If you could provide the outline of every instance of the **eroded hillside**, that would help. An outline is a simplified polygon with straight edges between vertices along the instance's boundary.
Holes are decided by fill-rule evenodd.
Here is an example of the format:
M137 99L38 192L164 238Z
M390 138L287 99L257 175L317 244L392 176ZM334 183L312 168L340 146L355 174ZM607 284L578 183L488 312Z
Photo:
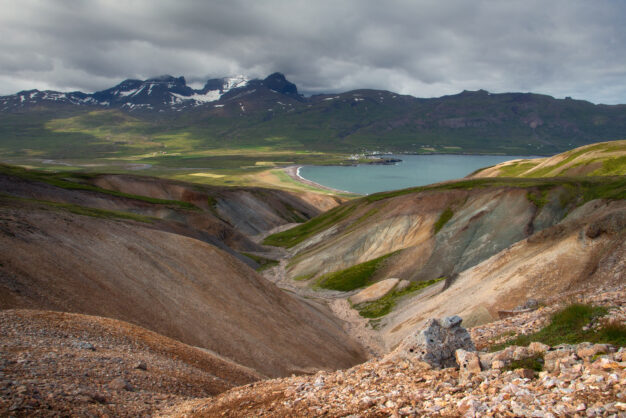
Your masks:
M498 311L515 308L529 298L540 298L563 291L622 281L624 277L623 265L626 252L623 243L626 236L626 182L623 177L587 180L553 179L540 180L490 179L466 180L373 195L346 203L298 227L268 237L264 242L287 247L292 256L285 267L290 287L324 298L348 319L350 310L359 312L362 317L361 328L378 338L381 352L387 352L429 318L457 314L462 316L469 326L498 319ZM350 298L363 288L389 278L405 279L405 284L365 303L352 303Z
M376 194L345 202L326 196L249 188L214 188L136 176L43 173L2 166L0 177L0 300L3 349L0 389L9 395L0 404L0 411L56 411L60 413L171 414L243 416L358 412L375 416L392 413L420 414L501 411L503 399L494 401L483 389L508 392L511 382L546 398L551 392L501 369L481 371L485 380L468 386L453 368L435 372L414 363L375 359L349 370L333 372L388 353L431 318L460 314L480 349L519 333L535 332L567 298L593 295L614 320L624 321L623 294L626 260L626 179L622 176L597 178L499 179L469 179ZM566 372L563 382L574 382L577 393L608 411L617 390L587 391L587 374L571 378L571 371L592 370L594 378L610 379L608 372L597 373L587 359ZM497 319L531 299L547 307L505 321ZM258 379L316 372L315 376L286 378L235 388L215 399L200 399ZM539 406L546 411L570 411L581 406L557 406L550 399ZM400 386L412 388L423 395L403 396ZM508 406L530 408L526 397ZM454 401L441 406L441 392ZM601 361L623 358L620 354Z
M325 307L287 294L266 281L248 265L258 266L253 260L238 253L242 249L263 249L238 229L212 212L189 202L196 198L210 204L207 197L198 192L185 201L149 198L95 188L87 182L78 183L58 177L34 178L37 173L22 173L18 176L10 172L2 175L2 195L0 199L0 305L2 309L13 308L43 309L96 315L128 321L191 345L208 349L269 376L297 373L321 368L345 367L365 359L363 352L343 331L340 324ZM292 196L280 201L280 192L270 192L291 214L317 211L313 206ZM265 220L261 212L254 224L261 225ZM242 191L247 197L264 191ZM265 199L264 205L272 204L271 199Z

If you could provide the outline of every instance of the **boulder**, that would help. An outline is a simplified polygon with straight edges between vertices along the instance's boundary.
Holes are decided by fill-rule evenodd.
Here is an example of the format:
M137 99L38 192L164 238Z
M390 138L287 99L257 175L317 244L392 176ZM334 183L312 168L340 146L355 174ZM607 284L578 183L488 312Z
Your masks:
M457 349L455 352L455 357L460 369L459 376L461 380L469 380L471 377L480 373L481 369L479 357L477 353L473 351L469 351L462 349Z
M531 353L536 354L543 354L550 350L550 346L547 345L540 342L533 342L529 344L528 349Z
M415 359L426 362L434 368L458 367L455 354L458 349L462 349L466 351L476 351L475 347L467 330L461 326L462 319L457 316L444 318L443 320L431 319L427 322L424 329L407 337L392 354L393 357L399 357Z
M579 358L589 360L595 356L602 354L606 354L615 351L611 345L607 344L599 344L583 343L578 345L577 354Z
M394 278L390 278L378 282L366 288L355 295L351 296L349 299L352 304L356 305L361 303L370 302L377 300L381 298L386 295L393 290L400 281L400 279Z
M562 366L572 366L578 359L575 346L564 344L553 348L553 350L546 353L544 357L544 370L551 372L559 372Z

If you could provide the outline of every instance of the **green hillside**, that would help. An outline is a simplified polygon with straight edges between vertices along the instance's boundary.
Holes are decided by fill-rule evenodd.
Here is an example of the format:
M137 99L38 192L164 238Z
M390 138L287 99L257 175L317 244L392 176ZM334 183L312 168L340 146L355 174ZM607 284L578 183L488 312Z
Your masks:
M517 160L503 163L479 171L473 174L474 177L515 177L532 178L566 176L615 176L626 175L626 140L619 140L588 145L571 150L551 157L539 159Z

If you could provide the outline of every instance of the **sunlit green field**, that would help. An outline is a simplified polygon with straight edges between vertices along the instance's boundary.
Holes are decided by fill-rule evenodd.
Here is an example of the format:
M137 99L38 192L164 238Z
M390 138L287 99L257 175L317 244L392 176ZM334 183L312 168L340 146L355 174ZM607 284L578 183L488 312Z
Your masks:
M533 178L565 176L607 176L626 175L626 140L619 140L583 146L548 158L526 160L520 160L502 163L492 168L488 168L475 173L479 176L486 173L491 176Z
M253 144L246 140L227 142L215 138L208 128L169 126L163 122L146 121L119 111L101 110L86 112L74 116L50 118L46 113L34 113L27 124L17 115L2 115L0 127L0 159L6 163L52 171L72 171L130 173L163 177L213 185L250 186L261 186L314 191L323 190L296 182L278 168L294 165L315 164L339 164L345 162L347 155L339 153L307 151L299 143L275 136L262 139Z

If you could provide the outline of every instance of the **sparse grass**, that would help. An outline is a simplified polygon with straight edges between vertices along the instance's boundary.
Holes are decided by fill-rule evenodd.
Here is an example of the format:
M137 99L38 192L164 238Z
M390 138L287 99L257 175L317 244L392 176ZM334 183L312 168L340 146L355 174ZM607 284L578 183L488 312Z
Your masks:
M610 175L608 176L619 175L626 175L626 156L622 156L615 158L610 158L604 161L601 168L591 173L591 175L598 175L603 176Z
M356 209L356 205L345 204L335 208L316 217L303 224L282 232L271 235L265 238L263 244L268 245L290 248L347 217Z
M4 194L0 194L1 197L13 200L17 200L25 202L31 202L37 204L42 205L46 208L54 210L61 210L70 212L75 214L97 218L131 220L146 223L152 223L155 219L150 217L133 213L118 211L93 208L72 204L55 202L39 199L17 197Z
M268 269L275 266L279 264L280 263L276 260L267 258L252 254L244 252L241 252L241 254L255 261L259 266L256 270L260 272L261 271Z
M310 279L315 275L313 274L305 274L297 276L292 280L299 281L305 281Z
M528 200L534 204L537 208L537 209L541 209L548 202L547 197L547 191L545 190L536 191L534 190L529 190L526 195Z
M378 213L379 213L380 209L381 208L373 208L369 210L363 215L354 221L350 223L349 227L347 228L345 232L348 232L354 230L359 225Z
M440 215L438 219L435 223L434 226L434 234L437 234L446 223L452 218L454 214L453 210L449 207L447 207Z
M583 342L606 343L622 346L626 345L626 325L618 323L605 324L597 330L583 330L584 326L607 313L607 309L603 307L597 307L581 304L572 304L553 314L550 324L535 333L527 335L521 335L504 343L491 346L489 351L497 351L511 345L526 346L532 342L540 342L552 346L565 343L570 344L575 344Z
M529 369L534 371L539 372L543 370L544 362L544 358L542 354L536 354L536 355L518 360L514 360L504 369L506 370L525 369Z
M152 223L154 219L146 216L125 212L92 208L77 205L62 203L39 201L47 206L63 209L75 214L99 218L114 219L124 219L137 221L147 223Z
M518 177L523 173L538 165L540 163L525 160L517 163L513 163L500 167L500 177Z
M0 173L9 175L27 180L46 183L61 188L71 190L80 190L89 191L151 203L163 205L174 206L190 210L199 210L199 208L190 203L181 201L160 199L137 195L130 194L101 188L82 182L96 176L96 174L82 173L49 173L41 171L29 170L19 167L11 166L0 164Z
M411 188L373 194L358 200L373 202L403 195L427 191L446 190L469 190L481 188L509 187L525 189L532 188L539 190L550 190L559 186L569 186L577 188L583 195L585 202L596 198L615 199L626 199L626 176L615 176L611 177L595 177L573 178L562 177L533 179L527 178L488 178L466 179L448 183Z
M397 253L396 251L363 263L358 264L343 270L326 274L322 276L318 279L317 286L321 288L342 291L350 291L371 284L370 279L383 264L386 259Z
M406 295L411 294L417 291L425 288L445 279L445 277L421 282L413 282L405 289L398 291L393 291L375 301L362 303L354 306L361 316L367 318L378 318L388 314L396 305L399 299Z

